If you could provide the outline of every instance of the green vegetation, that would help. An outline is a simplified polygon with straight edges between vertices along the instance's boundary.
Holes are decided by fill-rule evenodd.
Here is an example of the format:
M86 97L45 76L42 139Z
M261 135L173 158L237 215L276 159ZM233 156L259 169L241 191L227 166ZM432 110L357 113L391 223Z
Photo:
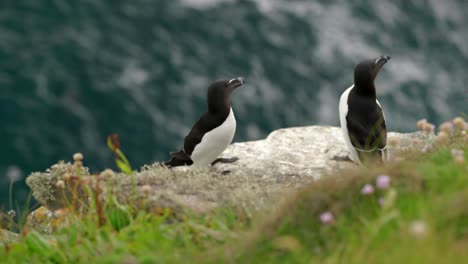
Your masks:
M468 167L466 162L455 161L450 148L444 147L430 154L414 158L413 160L378 168L357 171L351 174L340 177L329 177L312 184L291 198L273 217L269 217L256 231L256 235L239 255L237 259L239 263L378 263L461 263L468 260L468 213ZM376 182L376 175L388 174L391 178L391 187L384 189L374 188L373 193L363 187L367 184ZM229 252L240 252L235 246L228 246ZM333 219L319 217L325 213L329 213ZM465 143L463 158L467 159L467 147Z
M118 134L112 134L107 137L107 145L110 150L114 153L114 157L117 167L124 173L128 175L132 174L132 168L129 161L121 150L120 147L120 143L119 139Z
M64 211L61 227L52 234L43 234L24 227L20 241L0 247L0 259L5 263L219 263L227 262L242 263L462 263L468 261L468 169L468 142L464 136L428 150L423 154L419 152L407 153L408 159L382 166L359 169L344 174L330 175L306 186L296 193L292 193L271 211L258 213L234 206L215 209L208 213L173 212L167 209L150 214L132 207L122 205L112 199L104 206L99 204L99 199L91 199L88 210L78 212Z

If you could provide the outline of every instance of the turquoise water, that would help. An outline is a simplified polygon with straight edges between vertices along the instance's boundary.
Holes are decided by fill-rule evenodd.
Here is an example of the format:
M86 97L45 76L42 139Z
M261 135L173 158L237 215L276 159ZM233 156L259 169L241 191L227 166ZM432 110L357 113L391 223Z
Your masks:
M58 160L70 160L74 152L81 151L85 156L85 163L93 171L114 166L111 153L106 149L105 140L110 133L119 133L123 150L135 167L167 158L167 152L178 149L193 123L205 109L205 94L208 84L215 79L244 76L248 83L233 95L233 106L239 123L235 141L257 140L264 137L271 131L282 127L312 125L338 125L337 105L340 93L352 84L352 66L360 60L386 54L392 57L377 79L378 97L386 113L389 129L395 131L411 131L418 119L425 117L437 123L463 112L467 113L468 53L468 0L392 1L308 1L258 0L254 1L206 0L153 1L149 0L118 1L114 0L23 0L19 1L1 0L0 8L0 208L8 209L8 182L16 180L12 199L21 204L28 192L24 185L24 177L32 171L42 171Z

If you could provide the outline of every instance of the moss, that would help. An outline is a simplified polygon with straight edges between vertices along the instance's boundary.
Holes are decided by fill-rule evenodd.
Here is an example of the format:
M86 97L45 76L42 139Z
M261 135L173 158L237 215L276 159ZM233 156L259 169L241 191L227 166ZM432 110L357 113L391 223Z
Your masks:
M120 173L114 175L107 185L111 187L121 202L132 203L132 201L145 199L150 205L164 207L179 209L189 209L200 212L205 212L222 205L245 206L258 209L265 206L268 200L281 190L278 186L262 184L261 180L256 177L252 177L232 174L222 175L215 171L207 169L205 170L194 170L185 168L175 169L169 169L155 164L150 166L144 166L140 172L136 172L130 176Z
M8 245L18 241L20 240L20 236L17 234L6 230L0 229L0 246Z
M71 164L61 161L52 166L44 172L33 172L26 180L27 185L31 188L33 196L35 197L38 202L50 209L55 210L64 207L66 198L63 189L56 186L58 181L64 179L64 175L79 175L79 177L89 177L89 172L87 167L77 167Z
M99 200L104 204L108 204L109 198L114 198L118 205L133 209L135 212L141 209L158 214L162 214L168 209L172 212L177 214L185 212L207 213L221 206L229 206L256 211L267 208L270 203L278 199L286 189L283 185L270 183L266 184L259 178L242 175L230 174L225 175L209 169L199 170L184 168L169 169L158 164L143 167L140 172L134 172L131 176L123 173L103 173L99 176L89 176L88 170L83 167L78 178L76 166L69 163L59 162L43 173L35 172L28 177L27 184L33 191L34 197L53 214L57 209L73 207L77 209L90 201L95 203L96 187L99 186ZM53 218L48 218L44 221L37 221L36 217L33 222L37 223L34 229L43 232ZM41 216L41 211L36 213ZM78 203L72 202L78 200Z

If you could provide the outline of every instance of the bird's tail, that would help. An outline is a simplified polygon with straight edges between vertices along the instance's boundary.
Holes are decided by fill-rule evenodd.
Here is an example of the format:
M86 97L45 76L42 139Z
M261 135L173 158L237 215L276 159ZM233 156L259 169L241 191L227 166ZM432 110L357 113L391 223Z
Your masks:
M383 148L376 148L369 150L365 150L357 148L355 148L356 151L358 155L359 161L360 159L361 164L365 164L374 163L380 164L384 163L387 159L387 148L385 147Z
M181 151L169 153L173 157L169 160L164 162L163 164L168 167L184 166L184 165L188 166L193 164L193 162L189 156L182 150L179 150Z

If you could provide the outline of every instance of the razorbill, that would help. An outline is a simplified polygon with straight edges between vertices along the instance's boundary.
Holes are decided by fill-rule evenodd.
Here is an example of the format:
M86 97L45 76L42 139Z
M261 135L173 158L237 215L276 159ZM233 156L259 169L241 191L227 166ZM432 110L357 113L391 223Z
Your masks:
M230 104L230 96L233 91L244 84L244 80L241 76L230 80L223 80L214 82L209 86L207 96L208 110L194 125L189 133L184 140L184 146L180 151L171 153L172 158L164 163L167 167L184 166L182 165L202 167L208 166L218 162L233 162L238 159L218 159L218 157L228 146L231 142L234 136L236 128L236 120Z
M354 69L354 85L345 90L341 96L339 104L339 112L342 131L347 145L350 151L351 159L361 165L363 161L376 160L386 160L386 143L387 135L385 117L381 106L376 97L376 89L374 83L376 77L381 69L389 60L390 56L382 56L377 58L363 61L356 65Z

